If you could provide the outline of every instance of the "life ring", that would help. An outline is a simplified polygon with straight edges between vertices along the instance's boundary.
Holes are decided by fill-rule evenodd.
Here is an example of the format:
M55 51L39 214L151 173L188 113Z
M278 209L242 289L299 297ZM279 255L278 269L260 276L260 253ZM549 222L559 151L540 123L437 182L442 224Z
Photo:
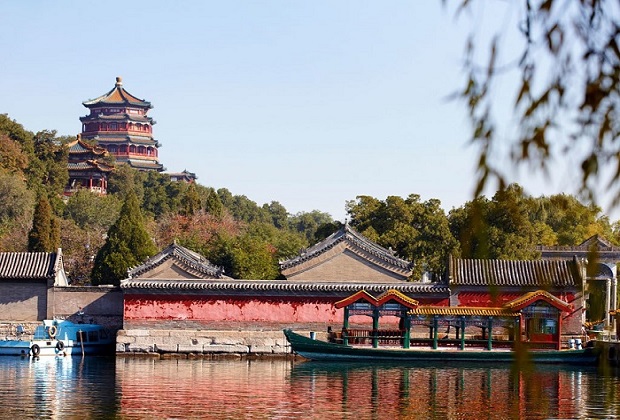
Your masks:
M38 344L34 344L33 346L32 344L31 351L33 356L38 356L40 353L40 346Z
M62 341L58 341L56 345L56 347L57 351L61 352L64 348L64 343Z
M57 332L57 327L54 325L53 325L48 328L48 334L52 339L56 336Z

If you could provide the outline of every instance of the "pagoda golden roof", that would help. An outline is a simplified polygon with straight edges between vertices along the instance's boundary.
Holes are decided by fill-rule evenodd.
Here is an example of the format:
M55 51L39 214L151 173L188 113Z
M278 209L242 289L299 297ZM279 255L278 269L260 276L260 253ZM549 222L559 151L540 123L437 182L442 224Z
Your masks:
M115 87L105 94L100 96L97 98L83 102L83 105L90 108L101 105L129 105L148 108L152 108L151 103L142 99L136 97L125 90L122 85L122 78L117 76L116 80Z

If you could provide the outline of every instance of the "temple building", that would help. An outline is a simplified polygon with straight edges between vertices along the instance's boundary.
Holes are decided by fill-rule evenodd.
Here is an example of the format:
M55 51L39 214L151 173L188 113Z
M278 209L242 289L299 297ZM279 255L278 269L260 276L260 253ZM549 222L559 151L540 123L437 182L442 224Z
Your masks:
M98 194L107 194L108 175L115 169L103 160L109 153L104 148L88 144L82 140L79 134L76 140L68 144L68 164L69 180L64 192L64 196L70 196L78 190L83 188Z
M406 329L405 343L441 345L446 339L465 344L465 339L480 342L488 346L507 345L516 340L524 342L531 348L562 348L568 346L570 338L582 336L584 265L576 259L556 261L515 261L450 259L448 271L441 281L430 283L408 281L412 263L398 258L345 225L341 230L281 265L285 280L237 280L224 276L223 272L198 254L175 244L128 272L129 277L121 282L124 304L123 330L117 341L119 351L169 351L200 352L212 346L212 336L202 330L260 331L261 336L276 340L283 328L306 329L334 334L342 324L356 340L377 328L378 319L373 308L388 310L381 326L395 336L375 336L378 341L402 340ZM254 346L240 338L246 349ZM182 337L169 344L173 335Z
M609 313L618 307L617 296L617 263L620 263L620 247L615 247L609 241L595 234L582 243L576 246L542 246L538 247L543 260L559 260L573 258L577 258L585 262L587 268L585 278L585 298L587 302L587 321L591 324L601 324L605 327L612 327L613 318Z
M190 172L186 170L183 171L179 173L166 173L169 175L170 179L172 182L176 182L195 183L198 177L197 177L195 173Z
M82 103L90 110L89 114L80 118L82 125L82 139L95 141L97 145L104 148L115 157L117 162L125 163L138 170L153 170L161 172L165 168L158 162L158 148L161 144L153 138L152 127L155 121L146 114L153 107L150 102L138 98L132 95L123 88L121 77L117 77L114 88L100 97Z

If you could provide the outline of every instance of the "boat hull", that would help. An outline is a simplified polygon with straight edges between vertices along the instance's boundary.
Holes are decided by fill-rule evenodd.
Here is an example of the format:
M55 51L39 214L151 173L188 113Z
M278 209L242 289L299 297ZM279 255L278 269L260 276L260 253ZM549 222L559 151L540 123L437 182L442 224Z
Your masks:
M305 337L290 330L285 330L284 333L294 352L307 359L321 361L375 361L392 362L396 361L405 362L481 362L512 363L519 360L540 364L555 364L594 365L598 362L597 352L592 347L579 350L535 350L523 352L520 358L517 352L509 350L490 350L424 349L380 348L354 347L341 344L330 343Z
M38 327L34 334L34 338L26 339L8 339L0 340L0 356L32 356L36 357L43 356L95 355L113 354L114 348L114 337L102 327L94 324L75 324L68 321L44 321L43 325Z
M81 346L64 346L60 347L57 340L49 341L43 341L35 340L31 341L11 340L0 341L0 356L56 356L79 355L83 354ZM112 346L110 345L107 346L108 352L105 347L100 345L84 345L84 355L103 354L109 353ZM33 351L34 345L38 346L37 350Z

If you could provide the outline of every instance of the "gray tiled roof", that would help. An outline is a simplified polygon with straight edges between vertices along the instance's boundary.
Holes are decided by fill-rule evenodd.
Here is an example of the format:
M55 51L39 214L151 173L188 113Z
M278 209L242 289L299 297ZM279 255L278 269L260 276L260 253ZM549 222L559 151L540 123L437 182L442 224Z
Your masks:
M366 238L345 223L344 227L324 240L305 250L299 255L293 258L280 262L280 268L285 269L296 266L316 257L332 248L343 241L356 248L360 249L377 258L400 270L411 271L413 267L413 263L398 257L390 250L384 248Z
M173 243L156 255L150 258L143 264L128 271L128 276L133 279L146 272L150 271L169 259L172 258L179 262L189 271L195 275L202 278L212 278L216 279L229 278L223 274L224 272L223 268L210 263L205 257L180 245Z
M459 259L451 258L449 272L449 286L514 286L551 287L573 287L581 284L581 266L576 259L555 261L541 260L495 260L473 259Z
M2 252L0 255L0 279L8 280L33 279L47 279L55 276L56 271L58 267L58 262L57 253L36 252L32 253L26 252Z
M323 293L331 294L341 292L347 295L361 290L365 290L372 293L379 293L391 290L397 290L403 293L411 293L431 295L449 295L449 289L447 285L441 284L427 284L408 282L400 284L388 283L390 284L348 283L297 282L288 280L230 280L226 281L208 280L178 280L156 279L135 279L131 278L121 281L121 288L126 290L130 289L139 290L147 289L158 290L207 290L214 293L221 293L226 294L248 292L255 294L260 293L270 294L276 292L296 293L297 295Z

